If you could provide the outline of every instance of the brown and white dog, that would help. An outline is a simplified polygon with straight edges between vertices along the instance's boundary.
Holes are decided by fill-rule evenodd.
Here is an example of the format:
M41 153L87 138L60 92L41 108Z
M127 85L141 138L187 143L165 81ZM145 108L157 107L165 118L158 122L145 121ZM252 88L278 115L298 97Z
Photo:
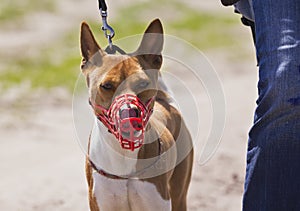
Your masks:
M165 85L162 81L159 70L162 64L163 32L161 23L157 18L149 25L144 34L140 45L134 53L123 55L114 55L108 54L99 47L88 25L84 21L81 26L81 51L83 58L81 68L86 78L89 91L90 103L95 114L95 124L90 135L86 167L86 175L88 183L90 210L95 211L101 210L106 211L134 210L139 211L177 210L182 211L187 209L187 194L192 172L193 154L191 137L179 111L172 105L170 96L166 93Z

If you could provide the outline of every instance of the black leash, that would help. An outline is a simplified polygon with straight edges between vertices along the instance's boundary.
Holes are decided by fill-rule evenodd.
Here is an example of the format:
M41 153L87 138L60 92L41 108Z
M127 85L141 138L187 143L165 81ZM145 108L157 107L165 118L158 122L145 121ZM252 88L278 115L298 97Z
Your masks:
M103 0L98 0L99 8L100 12L101 10L106 11L107 11L107 7L105 1Z
M120 48L112 43L112 38L113 38L115 34L114 30L107 22L107 16L108 18L107 10L107 6L105 2L105 0L98 0L98 2L100 14L102 18L102 26L101 28L104 33L104 34L108 41L108 45L109 44L105 50L108 54L114 54L117 52L121 54L125 54L127 53Z

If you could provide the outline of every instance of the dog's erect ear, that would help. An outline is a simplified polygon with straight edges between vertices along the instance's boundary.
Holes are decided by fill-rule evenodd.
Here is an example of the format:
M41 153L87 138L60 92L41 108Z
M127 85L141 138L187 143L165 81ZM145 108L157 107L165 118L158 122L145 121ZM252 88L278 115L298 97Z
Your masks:
M144 61L150 62L150 65L152 68L159 69L161 65L162 61L162 57L161 55L163 47L164 40L163 33L163 28L161 23L159 19L154 19L156 20L152 21L146 30L144 34L140 45L135 53L138 57L142 57Z
M157 54L157 55L161 54L163 46L163 40L164 42L163 35L163 28L161 23L159 19L154 19L156 20L152 21L146 30L143 37L140 45L137 51L137 53L144 54Z
M102 50L97 43L87 23L86 22L82 22L81 27L80 41L81 49L81 53L83 58L81 67L83 72L85 68L86 69L85 65L86 65L88 61L92 62L92 64L99 65L101 65L102 61L102 57L103 57L105 53Z

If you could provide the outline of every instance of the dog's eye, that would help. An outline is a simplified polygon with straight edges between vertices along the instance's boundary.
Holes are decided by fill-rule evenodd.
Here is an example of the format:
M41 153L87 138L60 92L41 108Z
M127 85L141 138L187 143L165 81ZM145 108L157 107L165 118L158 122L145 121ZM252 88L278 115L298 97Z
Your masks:
M149 84L149 82L147 81L143 81L139 83L138 86L140 88L146 88Z
M107 83L100 84L100 87L105 90L110 90L114 87L113 86L112 84L107 82Z

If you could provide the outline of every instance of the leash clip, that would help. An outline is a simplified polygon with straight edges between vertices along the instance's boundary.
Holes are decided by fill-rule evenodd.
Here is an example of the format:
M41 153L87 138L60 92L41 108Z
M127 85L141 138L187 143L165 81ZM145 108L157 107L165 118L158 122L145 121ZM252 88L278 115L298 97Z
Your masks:
M112 41L113 36L114 38L115 33L113 29L107 22L107 11L102 9L101 7L100 12L102 18L102 22L103 24L102 28L101 28L104 33L105 36L108 40L109 46L112 51L113 46Z

